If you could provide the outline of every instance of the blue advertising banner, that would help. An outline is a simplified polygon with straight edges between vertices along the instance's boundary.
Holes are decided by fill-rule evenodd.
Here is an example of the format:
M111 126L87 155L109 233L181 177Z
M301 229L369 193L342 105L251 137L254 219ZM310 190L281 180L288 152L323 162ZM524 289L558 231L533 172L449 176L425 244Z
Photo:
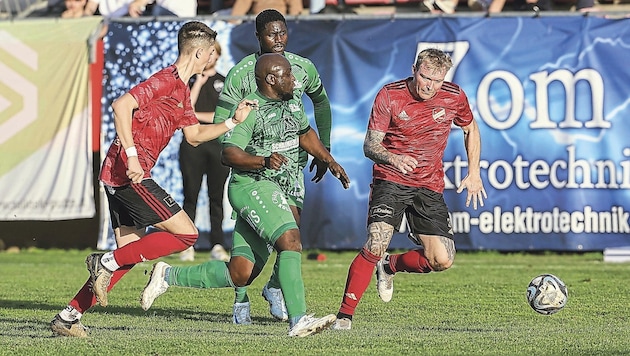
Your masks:
M289 21L289 51L310 58L318 68L329 95L333 109L332 153L347 171L352 181L351 189L345 191L332 176L315 185L308 179L312 174L307 171L307 193L301 227L304 248L355 249L362 246L366 237L366 220L372 162L363 156L362 146L372 102L378 90L386 83L409 76L417 52L428 47L440 48L451 54L454 64L446 79L460 85L467 94L482 134L482 176L488 196L485 206L477 210L465 206L465 193L456 194L457 187L467 172L462 131L454 127L444 159L446 189L444 193L450 209L457 248L461 250L489 249L507 251L539 250L588 251L630 245L630 146L627 142L630 131L621 121L630 115L630 72L625 69L624 61L630 54L630 20L593 17L554 17L442 17L430 18L314 20ZM105 109L118 96L162 67L171 64L176 56L176 34L181 22L110 23L107 39ZM219 71L225 74L231 65L247 54L258 50L253 22L236 26L218 21L206 22L218 32L224 50ZM164 153L153 172L155 179L181 203L181 176L178 171L177 150L180 138L176 137ZM412 247L402 230L391 243L392 248ZM110 142L113 135L111 116L107 110L104 114L104 128ZM305 98L308 113L312 120L311 103Z

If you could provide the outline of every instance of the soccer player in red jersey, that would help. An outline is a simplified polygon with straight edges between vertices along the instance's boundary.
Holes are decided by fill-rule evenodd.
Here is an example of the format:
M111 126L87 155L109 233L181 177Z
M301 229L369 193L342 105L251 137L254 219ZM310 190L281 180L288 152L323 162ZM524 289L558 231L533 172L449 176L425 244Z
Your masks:
M251 110L252 101L241 101L233 117L220 124L200 125L192 107L188 82L193 75L201 73L210 60L215 48L216 32L202 22L192 21L183 25L178 33L178 46L179 54L174 64L159 71L114 101L112 105L117 136L111 145L102 166L100 178L106 189L112 223L118 248L112 252L90 254L86 260L90 278L65 309L55 316L51 323L51 329L55 335L82 337L88 336L87 328L81 324L80 319L84 312L96 304L107 306L107 293L136 263L154 259L182 251L194 244L198 236L198 232L193 222L168 193L154 182L150 172L161 153L177 129L182 129L185 138L190 144L195 145L214 139L230 130L245 119ZM146 234L147 226L154 226L158 231Z
M385 85L377 94L373 106L364 143L364 154L374 162L367 225L368 234L366 243L350 265L341 305L333 329L349 331L355 310L370 281L376 265L377 288L380 298L386 302L391 301L393 290L393 277L396 272L423 273L446 270L454 263L455 249L448 208L443 198L444 182L443 157L452 123L461 127L464 133L464 143L468 158L468 174L462 181L457 193L467 189L466 207L472 202L475 209L487 198L480 175L480 157L481 141L478 127L473 118L466 95L458 85L444 81L446 73L452 66L452 61L446 53L436 49L428 49L421 52L412 68L412 77ZM407 218L410 240L423 247L400 254L389 255L386 251L396 228L402 223L403 215Z

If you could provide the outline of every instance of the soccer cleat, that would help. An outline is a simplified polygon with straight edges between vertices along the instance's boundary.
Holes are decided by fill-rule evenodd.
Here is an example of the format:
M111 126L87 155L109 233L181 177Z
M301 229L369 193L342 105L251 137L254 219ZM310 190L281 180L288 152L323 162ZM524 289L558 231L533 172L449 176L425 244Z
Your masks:
M331 326L332 331L333 330L351 330L351 328L352 320L347 318L340 318L342 319L337 319Z
M151 306L157 297L166 292L169 286L165 279L165 272L167 268L172 267L164 262L159 262L154 265L149 280L141 295L141 306L144 311L148 310Z
M50 324L50 328L54 335L55 336L79 337L83 338L88 336L89 329L82 324L79 318L71 322L62 319L58 313Z
M336 318L335 314L331 314L321 318L316 318L312 315L305 315L294 325L289 330L288 335L291 336L303 337L311 335L316 334L328 328L335 322Z
M394 274L388 274L384 269L384 264L389 263L389 254L386 252L382 259L377 262L376 269L377 288L378 294L382 301L387 302L391 301L393 293L393 282Z
M242 303L234 303L233 308L233 323L241 325L248 325L253 324L250 315L250 302L244 302Z
M111 282L112 272L103 266L100 260L103 255L102 253L94 253L87 256L85 263L90 274L91 289L100 305L104 307L108 305L107 290Z
M279 320L284 321L288 320L288 314L283 296L281 289L271 288L266 284L262 290L262 295L265 300L269 303L269 307L270 313L275 319Z
M179 253L179 257L180 261L188 262L189 261L194 261L195 255L195 250L193 246L191 246L186 249L182 251Z
M211 250L210 255L210 259L213 260L217 260L227 262L229 262L230 258L230 257L227 252L220 244L216 244Z

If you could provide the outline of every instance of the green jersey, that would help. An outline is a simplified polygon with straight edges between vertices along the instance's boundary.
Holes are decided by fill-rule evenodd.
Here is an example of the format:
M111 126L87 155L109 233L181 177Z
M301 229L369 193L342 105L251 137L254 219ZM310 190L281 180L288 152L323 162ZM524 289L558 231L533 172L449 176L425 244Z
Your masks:
M326 148L330 148L330 138L332 114L328 97L315 65L308 59L285 51L284 55L291 65L292 73L296 79L296 84L294 90L294 95L298 100L300 107L304 108L301 99L304 93L313 101L315 121L320 139ZM223 88L220 94L215 113L214 122L219 123L224 121L231 117L237 104L250 94L257 90L254 70L257 59L261 54L254 53L245 57L230 70L226 77Z
M223 147L235 146L252 155L261 156L268 156L275 152L280 153L289 160L280 170L275 170L263 168L258 170L241 170L233 167L229 188L233 188L235 183L249 181L269 180L276 183L286 195L303 195L302 184L303 177L299 163L299 135L306 133L310 128L308 120L300 104L300 100L294 98L288 101L270 99L263 96L257 91L245 98L258 101L259 105L258 110L252 110L246 119L229 132L224 135Z

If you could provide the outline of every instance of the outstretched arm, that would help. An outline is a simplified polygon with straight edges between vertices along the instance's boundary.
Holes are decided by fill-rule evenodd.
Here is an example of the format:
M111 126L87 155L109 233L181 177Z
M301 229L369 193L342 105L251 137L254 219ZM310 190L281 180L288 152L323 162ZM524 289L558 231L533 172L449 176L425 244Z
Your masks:
M331 138L332 112L329 99L322 83L318 80L319 85L315 91L307 93L312 102L313 102L315 122L320 139L323 145L330 151L331 145ZM311 173L316 166L316 173L312 180L316 183L320 181L326 173L327 165L315 157L312 161L308 171Z
M349 188L350 180L342 166L337 163L327 149L323 145L319 138L312 128L309 128L309 130L300 136L300 145L303 149L316 158L326 166L336 178L340 180L345 189Z
M186 139L192 146L196 146L202 143L215 139L229 131L235 126L245 120L253 108L257 104L253 101L249 100L243 100L238 106L232 119L229 119L221 123L202 125L198 124L185 127L182 130Z
M468 174L462 181L456 193L461 193L465 187L467 190L466 206L468 207L472 201L474 209L477 209L478 204L483 207L484 203L483 199L487 197L480 174L480 160L481 140L479 130L477 123L473 120L470 124L462 128L464 135L464 145L467 153L468 163Z

